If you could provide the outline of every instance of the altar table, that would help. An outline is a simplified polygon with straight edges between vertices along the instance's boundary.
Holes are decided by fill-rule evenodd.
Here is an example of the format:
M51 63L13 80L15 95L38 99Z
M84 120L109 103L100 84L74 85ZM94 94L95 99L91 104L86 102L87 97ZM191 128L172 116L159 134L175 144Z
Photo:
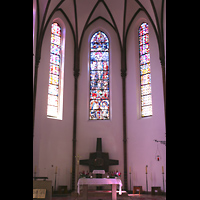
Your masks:
M122 193L121 188L123 184L122 183L121 179L117 178L116 179L110 178L81 178L78 180L77 187L78 187L77 190L78 194L80 194L80 185L86 185L84 186L91 185L112 185L112 200L116 200L117 199L116 186L119 185L119 195L123 194ZM87 192L87 187L84 187L84 190L86 190L84 193L88 193Z

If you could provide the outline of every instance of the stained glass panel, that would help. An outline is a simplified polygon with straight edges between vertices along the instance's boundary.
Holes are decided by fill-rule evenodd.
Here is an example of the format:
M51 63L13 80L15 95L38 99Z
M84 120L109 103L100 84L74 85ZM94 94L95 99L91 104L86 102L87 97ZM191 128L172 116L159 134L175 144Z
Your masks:
M143 96L144 95L151 94L151 85L150 84L146 84L148 85L141 86L141 95Z
M152 105L151 86L151 78L150 59L149 40L149 33L148 24L143 22L139 28L139 49L140 61L140 65L141 85L141 113L142 117L152 116Z
M109 91L107 90L90 90L90 99L109 99Z
M145 116L151 116L152 114L152 106L150 105L151 106L146 106L142 107L142 114L143 118Z
M57 45L52 43L51 46L51 53L55 54L56 55L60 55L60 46Z
M58 86L56 85L49 84L49 88L48 93L54 95L58 96Z
M89 119L94 120L107 120L110 118L109 113L109 96L110 98L109 91L109 40L105 33L101 32L103 31L97 31L92 37L90 43L90 106Z
M49 77L48 96L48 102L47 111L47 115L52 117L56 117L58 116L59 88L59 81L61 56L61 28L58 23L54 22L56 23L52 23L51 30L51 36L50 55L50 60Z

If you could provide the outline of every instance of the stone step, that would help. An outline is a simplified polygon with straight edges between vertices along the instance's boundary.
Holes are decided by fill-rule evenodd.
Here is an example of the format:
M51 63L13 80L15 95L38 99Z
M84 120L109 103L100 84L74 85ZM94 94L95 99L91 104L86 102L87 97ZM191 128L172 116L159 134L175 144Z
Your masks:
M107 196L108 197L112 197L112 191L110 190L88 190L88 197L103 197ZM80 196L77 192L77 191L72 192L71 195L73 197L82 197L83 194L81 189ZM128 193L126 191L122 191L122 195L119 195L119 191L117 191L117 196L119 196L123 197L128 196Z

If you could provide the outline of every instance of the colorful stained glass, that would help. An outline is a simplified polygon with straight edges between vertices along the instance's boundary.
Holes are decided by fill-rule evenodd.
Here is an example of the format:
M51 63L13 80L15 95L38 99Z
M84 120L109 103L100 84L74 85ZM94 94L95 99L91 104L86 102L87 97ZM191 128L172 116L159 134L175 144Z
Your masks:
M148 95L142 96L141 100L142 98L142 106L151 105L152 103L152 99L150 94Z
M59 66L52 64L50 64L50 74L59 75Z
M109 91L107 90L90 90L90 99L109 99Z
M151 82L151 74L144 74L146 75L142 75L141 78L141 86L144 85L152 83Z
M140 62L140 66L141 86L141 113L142 117L152 116L152 105L151 86L151 78L150 59L149 40L149 33L148 24L143 22L139 28L139 46Z
M60 46L60 37L56 35L52 34L51 35L51 43L55 44Z
M91 61L98 61L97 64L97 68L99 63L99 65L102 65L103 63L103 61L108 61L109 59L109 53L107 52L91 52Z
M59 94L59 78L60 72L61 52L61 28L58 23L54 22L56 23L52 23L51 30L51 37L50 56L50 60L49 79L48 94L48 98L47 115L53 117L57 117L58 115Z
M104 62L98 61L99 62L95 61L91 61L90 65L90 69L93 70L105 70L109 71L109 60L108 62L106 61L102 61Z
M141 86L141 95L143 96L144 95L151 94L151 84L149 84Z
M58 35L60 38L61 34L61 30L60 26L56 23L53 23L51 29L51 33L55 35Z
M51 46L51 53L55 54L56 55L60 55L60 46L57 45L52 43Z
M109 100L110 96L109 91L109 40L105 33L101 32L103 31L97 31L92 37L90 43L90 106L89 119L94 120L106 120L110 119L109 112Z

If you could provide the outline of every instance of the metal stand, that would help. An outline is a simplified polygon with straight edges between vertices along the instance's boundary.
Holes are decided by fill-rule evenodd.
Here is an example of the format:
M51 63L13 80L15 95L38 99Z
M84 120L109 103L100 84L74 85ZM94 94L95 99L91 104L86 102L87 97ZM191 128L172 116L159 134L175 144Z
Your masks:
M163 194L165 192L164 187L164 172L162 172L163 176Z
M146 192L148 195L148 184L147 171L146 174Z
M55 173L55 182L54 186L55 184L54 193L56 190L56 174L58 173Z
M129 172L130 176L130 193L131 191L131 172Z

